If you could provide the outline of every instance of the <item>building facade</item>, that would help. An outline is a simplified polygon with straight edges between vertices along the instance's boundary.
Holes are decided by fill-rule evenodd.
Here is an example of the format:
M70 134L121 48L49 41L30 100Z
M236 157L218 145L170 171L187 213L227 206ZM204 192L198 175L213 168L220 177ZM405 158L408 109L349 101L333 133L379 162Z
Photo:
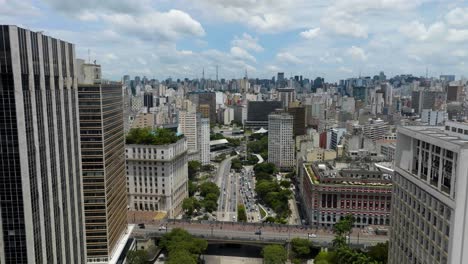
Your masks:
M392 203L392 211L391 232L389 250L389 263L442 263L468 263L468 230L466 226L468 222L468 195L466 191L468 187L468 124L448 121L444 126L434 127L426 126L398 127L397 148L395 156L395 173Z
M247 108L247 120L245 124L248 127L255 128L268 127L268 115L275 111L275 110L279 109L283 107L282 103L279 101L249 101Z
M126 144L126 160L127 188L129 209L139 211L166 211L169 218L174 218L182 212L182 202L184 198L188 197L188 188L187 143L185 138L181 138L175 143L163 145L152 145Z
M127 202L125 168L125 148L124 143L122 87L118 84L79 84L78 93L80 124L82 170L85 222L87 257L87 263L108 263L112 258L119 241L124 235L127 229Z
M319 162L315 163L304 163L300 171L299 188L302 208L306 217L312 225L327 227L331 227L343 217L351 213L356 219L354 225L358 227L365 227L369 225L390 225L390 212L392 188L391 185L391 175L374 169L360 167L339 169L331 165L331 163Z
M54 38L14 26L0 25L0 160L2 161L0 179L0 263L86 263L86 254L84 235L83 194L82 190L78 106L78 95L74 45Z
M206 165L210 163L210 122L209 118L200 118L200 115L197 122L197 128L198 132L197 135L197 139L199 150L199 161L203 164L201 165Z
M275 112L268 116L268 162L275 164L278 169L283 170L291 170L295 165L295 142L293 136L293 124L294 120L293 116L287 113L281 112Z

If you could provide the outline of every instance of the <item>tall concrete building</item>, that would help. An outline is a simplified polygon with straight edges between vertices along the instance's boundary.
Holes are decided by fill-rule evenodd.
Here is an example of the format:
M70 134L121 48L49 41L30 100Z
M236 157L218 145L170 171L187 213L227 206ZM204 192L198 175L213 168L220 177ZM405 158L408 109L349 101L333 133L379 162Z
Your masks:
M210 122L212 123L216 123L216 93L212 92L202 91L195 91L197 92L192 92L188 94L188 96L189 100L193 102L197 107L197 112L201 112L204 113L204 117L210 118Z
M125 235L127 228L127 198L126 191L124 131L123 126L123 105L122 88L120 84L88 84L84 83L78 85L78 93L80 125L82 172L86 237L87 263L107 263L114 258L119 258L119 253L115 254L120 239Z
M399 127L397 137L397 147L395 157L395 173L393 181L394 186L392 198L391 231L389 250L389 263L393 264L420 263L448 263L457 264L468 263L468 191L468 130L468 124L447 121L445 126L432 127L428 126Z
M293 124L294 120L293 116L287 113L283 112L274 112L268 116L268 161L274 164L281 170L291 170L295 165L295 161L294 152L295 142L293 136Z
M203 118L201 114L197 113L184 111L180 111L178 118L178 132L186 137L187 141L188 160L195 160L199 161L203 164L209 164L210 160L210 122L209 118Z
M264 128L268 126L268 116L277 109L281 109L283 107L282 102L278 101L249 101L247 108L247 120L245 123L246 126L254 128L259 128L264 127Z
M84 224L79 128L78 95L74 45L42 34L13 26L0 25L0 32L0 170L0 263L86 263L86 253L83 228Z
M126 144L126 165L128 196L128 201L130 210L145 211L163 211L167 212L169 218L177 217L182 211L182 202L184 198L188 197L188 173L187 144L185 136L172 143L159 145L147 144Z
M209 118L200 118L200 115L197 121L197 140L199 151L199 158L200 162L204 165L206 165L210 163L210 122Z

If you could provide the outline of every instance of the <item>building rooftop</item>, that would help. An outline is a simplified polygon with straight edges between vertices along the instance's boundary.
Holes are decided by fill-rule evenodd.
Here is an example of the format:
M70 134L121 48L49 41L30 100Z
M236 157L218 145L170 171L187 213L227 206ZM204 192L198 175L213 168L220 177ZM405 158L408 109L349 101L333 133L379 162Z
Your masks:
M401 131L410 131L420 133L435 139L437 139L452 143L462 147L468 147L468 124L459 122L446 122L446 126L407 126L398 128Z
M303 165L306 172L313 184L326 184L354 186L386 187L392 186L391 178L392 176L392 170L384 170L379 166L374 163L349 163L327 162L316 162L314 163L307 163Z
M183 135L178 135L174 132L168 129L161 128L157 129L145 128L132 128L129 132L126 137L126 144L131 144L154 145L164 145L176 143L179 140L185 136Z

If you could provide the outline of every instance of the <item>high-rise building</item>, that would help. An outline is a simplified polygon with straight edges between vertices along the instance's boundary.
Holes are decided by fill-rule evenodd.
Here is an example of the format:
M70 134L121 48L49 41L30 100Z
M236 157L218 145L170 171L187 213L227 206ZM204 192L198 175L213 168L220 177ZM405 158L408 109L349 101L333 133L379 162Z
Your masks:
M125 234L127 227L127 204L124 147L123 110L122 84L78 84L78 91L81 143L82 172L86 239L87 257L87 263L107 263L113 258L120 257L116 252L119 241Z
M249 101L247 109L247 117L246 126L255 128L268 127L268 115L278 109L281 109L283 105L280 101Z
M196 105L197 105L197 112L201 112L203 110L206 116L203 116L210 118L210 122L212 123L216 123L216 93L212 92L202 91L198 91L196 92L192 92L188 94L188 98Z
M188 160L195 160L199 161L203 164L209 164L210 160L210 125L209 118L203 118L200 113L196 113L184 111L180 111L178 117L178 132L186 137L187 140Z
M293 128L294 136L303 135L307 134L306 133L306 120L305 107L303 106L297 106L293 107L288 107L288 113L290 113L294 118L294 123Z
M179 138L177 140L168 144L157 145L153 144L126 144L126 164L128 201L130 210L145 211L166 211L169 218L177 217L182 211L182 202L184 198L188 197L188 188L187 143L185 137Z
M154 102L153 93L149 92L145 92L143 96L143 106L149 110L151 108L155 106Z
M77 82L74 45L36 32L9 25L0 25L0 157L1 163L0 172L0 263L85 263L84 221L81 171Z
M290 170L294 167L295 163L294 151L295 146L295 142L293 136L293 124L294 120L293 116L287 113L283 112L274 112L268 116L268 161L274 164L281 170Z
M389 264L402 263L468 263L468 202L468 176L468 124L447 121L445 125L436 127L426 126L399 127L397 137L397 147L395 155L395 174L393 180L394 187L392 197L391 230L389 250Z
M448 119L448 115L446 111L435 111L428 109L423 109L421 115L421 121L424 123L426 123L431 126L441 125Z

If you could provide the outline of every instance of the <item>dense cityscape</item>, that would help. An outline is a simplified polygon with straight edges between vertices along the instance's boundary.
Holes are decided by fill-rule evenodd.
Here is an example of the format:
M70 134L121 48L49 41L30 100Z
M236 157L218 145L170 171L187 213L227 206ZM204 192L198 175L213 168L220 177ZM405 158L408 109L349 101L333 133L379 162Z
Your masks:
M0 14L0 263L183 264L251 263L382 264L468 263L468 145L468 79L457 73L436 74L426 69L422 75L407 69L390 74L385 70L346 71L346 77L334 80L325 74L310 74L287 66L270 68L271 77L266 78L249 64L226 65L221 61L197 65L196 74L182 66L174 77L154 78L159 73L122 68L118 70L107 61L102 64L87 49L74 42L21 24L13 25L6 19L18 5L6 0L7 15ZM264 50L251 35L244 33L243 40L251 40L249 47L237 37L232 43L245 48L231 49L231 53L241 53L252 62L247 50L260 52ZM447 25L468 26L467 9L457 7L445 17ZM189 24L190 16L179 10L169 10L169 14L182 16L178 22ZM320 28L301 32L300 36L310 40L320 33ZM85 11L82 21L94 21L93 14ZM464 39L468 29L456 29ZM428 36L436 26L426 28Z

